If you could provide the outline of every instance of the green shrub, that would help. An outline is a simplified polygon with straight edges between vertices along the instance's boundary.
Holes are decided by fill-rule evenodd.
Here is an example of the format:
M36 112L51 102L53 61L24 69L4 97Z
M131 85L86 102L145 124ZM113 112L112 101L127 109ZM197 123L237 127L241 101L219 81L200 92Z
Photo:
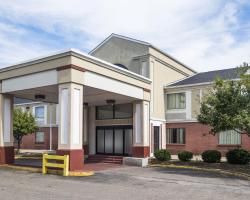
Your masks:
M160 150L156 150L154 153L155 158L159 161L169 161L171 159L171 155L170 152L164 149Z
M219 151L215 150L207 150L202 153L202 158L204 162L211 163L215 163L220 162L221 158L221 153Z
M178 157L180 161L185 161L183 162L187 161L190 161L193 157L193 153L188 151L183 151L178 153Z
M229 150L226 154L227 162L233 164L248 164L250 161L250 154L247 150L241 149L232 149L234 150Z

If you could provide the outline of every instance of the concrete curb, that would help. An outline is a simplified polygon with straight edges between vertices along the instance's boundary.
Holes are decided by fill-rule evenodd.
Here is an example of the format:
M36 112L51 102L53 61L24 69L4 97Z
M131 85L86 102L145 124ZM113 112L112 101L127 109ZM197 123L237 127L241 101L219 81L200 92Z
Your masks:
M17 170L22 171L26 171L34 173L42 173L42 169L41 168L31 167L22 166L10 165L0 165L0 170L1 168ZM67 177L85 177L94 175L94 172L92 171L78 171L74 172L69 172L69 176ZM62 171L60 170L54 170L48 169L48 174L58 175L62 175Z
M25 157L19 156L15 156L15 159L28 160L42 160L42 157L27 157L29 156Z
M214 169L204 168L189 166L185 166L170 164L171 165L157 164L152 164L148 166L151 167L161 167L165 168L182 169L189 169L202 171L211 172L221 173L222 174L234 176L246 179L250 181L250 175L249 175L245 173L236 172L226 171L228 170Z

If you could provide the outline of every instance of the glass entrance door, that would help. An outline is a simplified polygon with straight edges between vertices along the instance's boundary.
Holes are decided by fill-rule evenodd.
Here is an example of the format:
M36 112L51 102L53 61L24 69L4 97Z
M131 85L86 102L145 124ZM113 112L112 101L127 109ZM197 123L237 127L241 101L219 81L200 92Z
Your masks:
M107 126L103 127L97 127L96 132L96 150L97 154L102 154L123 155L131 155L132 153L132 126Z

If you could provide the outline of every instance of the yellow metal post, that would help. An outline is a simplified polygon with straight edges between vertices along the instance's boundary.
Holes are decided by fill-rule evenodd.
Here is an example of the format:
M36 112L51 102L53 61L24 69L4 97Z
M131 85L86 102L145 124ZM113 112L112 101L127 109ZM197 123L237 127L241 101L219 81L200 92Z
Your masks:
M42 173L45 174L47 173L47 168L46 167L47 161L46 156L49 154L43 154L43 158L42 167Z
M64 155L64 159L65 157L64 162L64 170L63 174L64 176L68 176L69 174L69 155Z
M69 174L69 155L60 156L56 155L53 155L43 154L43 158L42 171L43 174L46 174L48 170L47 168L50 167L59 168L63 169L63 176L68 176ZM61 163L49 163L48 160L58 160L63 161L62 165Z

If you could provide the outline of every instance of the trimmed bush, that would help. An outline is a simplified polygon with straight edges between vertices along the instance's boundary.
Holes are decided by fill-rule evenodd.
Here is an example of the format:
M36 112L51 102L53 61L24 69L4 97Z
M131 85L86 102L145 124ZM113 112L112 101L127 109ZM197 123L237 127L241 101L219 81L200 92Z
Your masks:
M216 163L220 162L221 158L221 153L219 151L215 150L207 150L202 153L202 158L204 162L211 163Z
M190 161L193 157L193 153L188 151L183 151L178 153L178 157L180 161L185 161L183 162Z
M159 161L169 161L171 159L171 155L170 152L164 149L160 149L162 150L156 150L154 153L155 158Z
M227 162L233 164L248 164L250 161L250 154L247 150L241 149L232 149L234 150L229 150L226 154Z

